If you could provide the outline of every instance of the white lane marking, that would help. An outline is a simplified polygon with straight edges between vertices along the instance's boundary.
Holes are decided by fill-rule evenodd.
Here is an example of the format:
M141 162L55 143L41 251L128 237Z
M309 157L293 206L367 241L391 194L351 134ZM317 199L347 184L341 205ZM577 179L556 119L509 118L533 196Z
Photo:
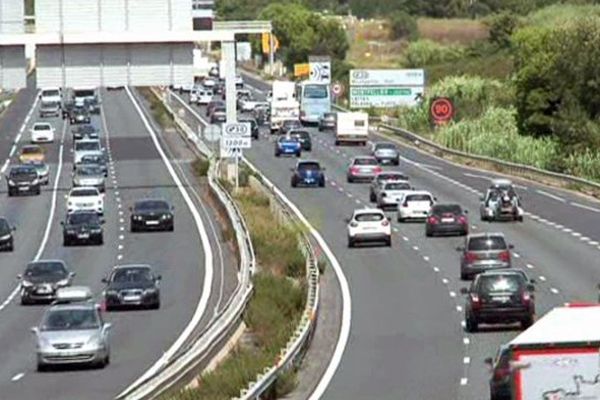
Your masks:
M571 235L575 237L581 237L582 235L581 233L577 232L572 232Z
M11 160L7 159L0 170L0 173L4 174L6 171L10 162L10 161Z
M588 244L592 246L596 246L600 243L597 241L590 241Z
M137 380L129 387L134 387L148 378L165 365L189 337L197 326L205 312L211 295L213 276L213 256L210 241L205 227L200 215L193 202L190 196L170 162L160 144L156 134L150 123L132 93L128 86L125 89L132 103L151 138L165 166L180 192L186 204L194 219L204 252L204 281L200 300L193 315L191 320L180 335L166 352ZM118 204L119 209L122 204ZM129 391L128 387L125 392Z
M412 249L416 251L420 250L419 249L419 247L417 246L413 246Z
M466 386L468 383L468 379L466 377L462 377L464 378L461 378L460 383L461 386Z
M118 245L118 250L123 250L124 246L121 244Z
M463 340L463 344L465 345L469 345L470 343L470 339L468 337L464 337Z
M541 190L537 190L535 191L539 194L555 200L561 202L565 203L567 201L563 198L550 193Z
M540 281L545 282L546 281L546 277L545 276L541 276L539 277Z
M430 258L427 256L423 256L423 260L427 262L429 262Z
M535 267L533 264L527 263L526 266L528 269L534 269Z
M449 295L451 298L455 298L456 296L456 292L452 291L451 292L450 290Z
M470 357L464 357L463 360L463 364L468 365L466 364L470 364Z
M434 272L439 273L440 271L441 270L437 267L433 267Z
M420 165L425 168L435 170L444 170L444 168L439 166L430 165L430 164L419 163L419 165Z
M122 260L123 259L123 255L122 254L118 254L117 257L118 260Z
M575 207L598 213L600 213L600 209L589 206L575 202L570 202L569 204Z
M442 281L443 284L446 285L450 282L449 281L447 278L443 278Z
M120 229L120 231L125 231L125 227L123 226L121 226Z
M361 201L357 199L355 200L356 204L361 204Z
M121 224L125 222L124 218L120 218L119 221Z
M124 215L124 212L123 211L119 211L119 215L122 216Z
M463 173L463 175L468 177L477 178L481 179L488 180L488 181L492 179L491 177L482 175L475 174L469 173Z
M348 192L347 195L349 198L353 198L353 197L352 193Z
M552 287L551 289L550 287L550 291L554 294L558 294L559 292L560 291L556 288Z
M464 329L466 326L466 321L464 320L461 321L461 325Z
M409 241L409 238L405 236L403 236L403 240L405 241Z
M19 132L15 138L14 142L15 144L19 142L22 137L22 132Z
M458 305L456 307L456 311L458 312L462 312L463 310L462 306Z
M124 240L124 235L120 235L119 238L119 240Z
M23 378L25 375L25 373L19 373L15 375L11 378L12 383L13 382L16 382Z
M518 259L519 258L521 257L520 254L519 254L515 252L513 252L513 256Z
M16 145L13 145L11 148L10 152L9 153L9 157L13 157L15 153L17 148L16 149Z
M566 233L571 233L573 230L570 228L565 228L561 230Z

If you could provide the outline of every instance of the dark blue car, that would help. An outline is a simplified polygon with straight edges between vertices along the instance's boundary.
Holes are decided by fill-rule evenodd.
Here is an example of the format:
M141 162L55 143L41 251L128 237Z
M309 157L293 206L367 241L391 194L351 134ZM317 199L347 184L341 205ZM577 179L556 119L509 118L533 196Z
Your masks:
M300 185L324 187L325 185L325 179L324 170L317 161L304 160L302 161L298 161L295 167L290 170L294 173L291 178L291 186L296 187Z
M295 137L290 137L287 136L283 137L279 137L275 143L275 150L274 152L276 157L280 157L282 155L295 155L296 157L300 157L302 152L301 145L300 141Z

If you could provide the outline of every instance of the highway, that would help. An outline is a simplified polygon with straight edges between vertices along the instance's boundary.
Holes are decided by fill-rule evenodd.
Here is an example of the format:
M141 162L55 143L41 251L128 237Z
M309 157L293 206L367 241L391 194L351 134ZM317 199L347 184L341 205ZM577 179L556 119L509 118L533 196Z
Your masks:
M103 112L101 116L93 116L93 124L100 127L102 139L111 160L105 202L104 246L63 247L60 221L65 217L65 195L71 187L73 142L69 128L58 118L52 119L58 135L53 144L44 145L51 171L50 182L40 196L7 198L5 182L0 187L0 212L17 226L14 253L0 253L0 345L3 349L0 371L0 398L29 400L39 398L67 400L113 398L146 372L176 343L181 344L192 334L206 325L213 316L213 312L226 302L236 279L236 271L224 271L230 260L221 247L221 238L216 217L202 202L191 182L187 166L191 160L179 140L171 138L168 142L150 132L149 127L132 100L129 90L101 92ZM20 306L16 277L32 259L63 259L76 274L74 284L90 286L99 299L103 288L101 281L115 264L149 263L164 277L161 283L161 309L155 310L111 312L103 315L113 326L111 333L111 364L104 369L88 369L62 368L46 373L36 372L34 339L29 327L39 324L45 305ZM0 162L16 163L12 146L16 140L16 149L29 140L28 129L38 118L36 92L32 89L20 91L6 114L0 118ZM147 197L160 197L168 200L175 206L175 232L129 233L129 208L135 200ZM171 159L168 166L161 156L161 152L169 159L175 154L185 154L187 159ZM197 326L190 326L191 321L198 322Z
M462 244L463 238L425 238L423 225L418 223L401 224L394 221L393 248L347 249L345 220L355 208L368 206L368 185L346 183L346 168L353 156L368 153L368 149L361 147L335 147L332 133L322 133L312 130L313 152L303 154L302 158L318 159L327 169L327 187L323 189L291 189L289 168L295 164L296 159L276 159L273 155L273 139L266 128L245 156L287 195L321 233L339 260L350 285L352 308L350 337L340 364L323 397L327 399L367 398L378 399L487 399L489 373L483 363L483 358L494 355L499 346L518 334L517 328L484 328L476 334L468 334L463 329L464 302L459 289L468 285L459 279L459 256L455 248ZM479 218L479 194L485 191L495 174L466 168L402 146L401 170L407 173L416 188L430 190L442 202L458 202L469 210L471 231L501 231L515 245L512 262L538 281L536 295L537 314L541 315L556 306L569 301L597 301L596 282L600 282L600 271L596 269L600 237L595 219L599 205L593 201L575 194L516 179L527 215L524 223L480 223ZM259 98L268 89L268 85L245 74L244 78ZM203 110L195 106L196 116L186 113L188 124L199 125L197 116L204 116ZM383 140L378 135L372 134L370 140Z

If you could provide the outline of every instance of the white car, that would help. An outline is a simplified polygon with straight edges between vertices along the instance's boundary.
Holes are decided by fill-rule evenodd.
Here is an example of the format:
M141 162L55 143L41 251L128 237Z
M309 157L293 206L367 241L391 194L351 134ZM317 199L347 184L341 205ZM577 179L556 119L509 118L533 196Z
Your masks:
M355 210L351 218L347 219L348 243L348 247L352 247L361 242L380 242L391 248L392 241L391 236L392 232L391 227L391 223L382 210L371 208L365 208L363 209Z
M253 112L256 108L261 107L267 107L268 105L269 104L263 101L253 100L244 100L242 101L241 102L241 111L244 112Z
M67 197L67 214L80 210L89 210L94 211L101 215L104 215L104 202L103 196L96 187L79 187L71 189Z
M62 92L60 88L56 87L54 88L46 88L42 89L40 95L39 95L41 103L55 103L62 104Z
M49 123L42 122L38 122L33 125L30 131L31 135L31 143L37 144L38 143L51 143L54 141L55 131L53 126Z
M397 221L401 222L412 219L426 219L430 211L432 206L437 200L430 192L424 191L412 191L404 195L398 204Z
M376 200L378 207L384 210L389 208L393 208L394 212L397 208L404 195L414 190L409 181L389 181L383 183L379 189Z
M195 103L199 105L207 105L211 102L213 98L213 94L212 90L202 88L200 89L196 89L191 92L190 97L190 103Z
M98 154L98 152L103 152L104 150L99 139L82 139L84 140L79 140L74 143L74 165L79 164L81 160L85 155L94 154Z

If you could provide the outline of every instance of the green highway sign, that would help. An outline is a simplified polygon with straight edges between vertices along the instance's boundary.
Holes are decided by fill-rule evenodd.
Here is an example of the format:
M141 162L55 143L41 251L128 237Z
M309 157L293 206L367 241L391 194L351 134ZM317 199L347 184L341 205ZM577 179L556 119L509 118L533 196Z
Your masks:
M358 96L411 96L412 92L411 88L375 88L360 87L356 88L351 88L351 95Z

